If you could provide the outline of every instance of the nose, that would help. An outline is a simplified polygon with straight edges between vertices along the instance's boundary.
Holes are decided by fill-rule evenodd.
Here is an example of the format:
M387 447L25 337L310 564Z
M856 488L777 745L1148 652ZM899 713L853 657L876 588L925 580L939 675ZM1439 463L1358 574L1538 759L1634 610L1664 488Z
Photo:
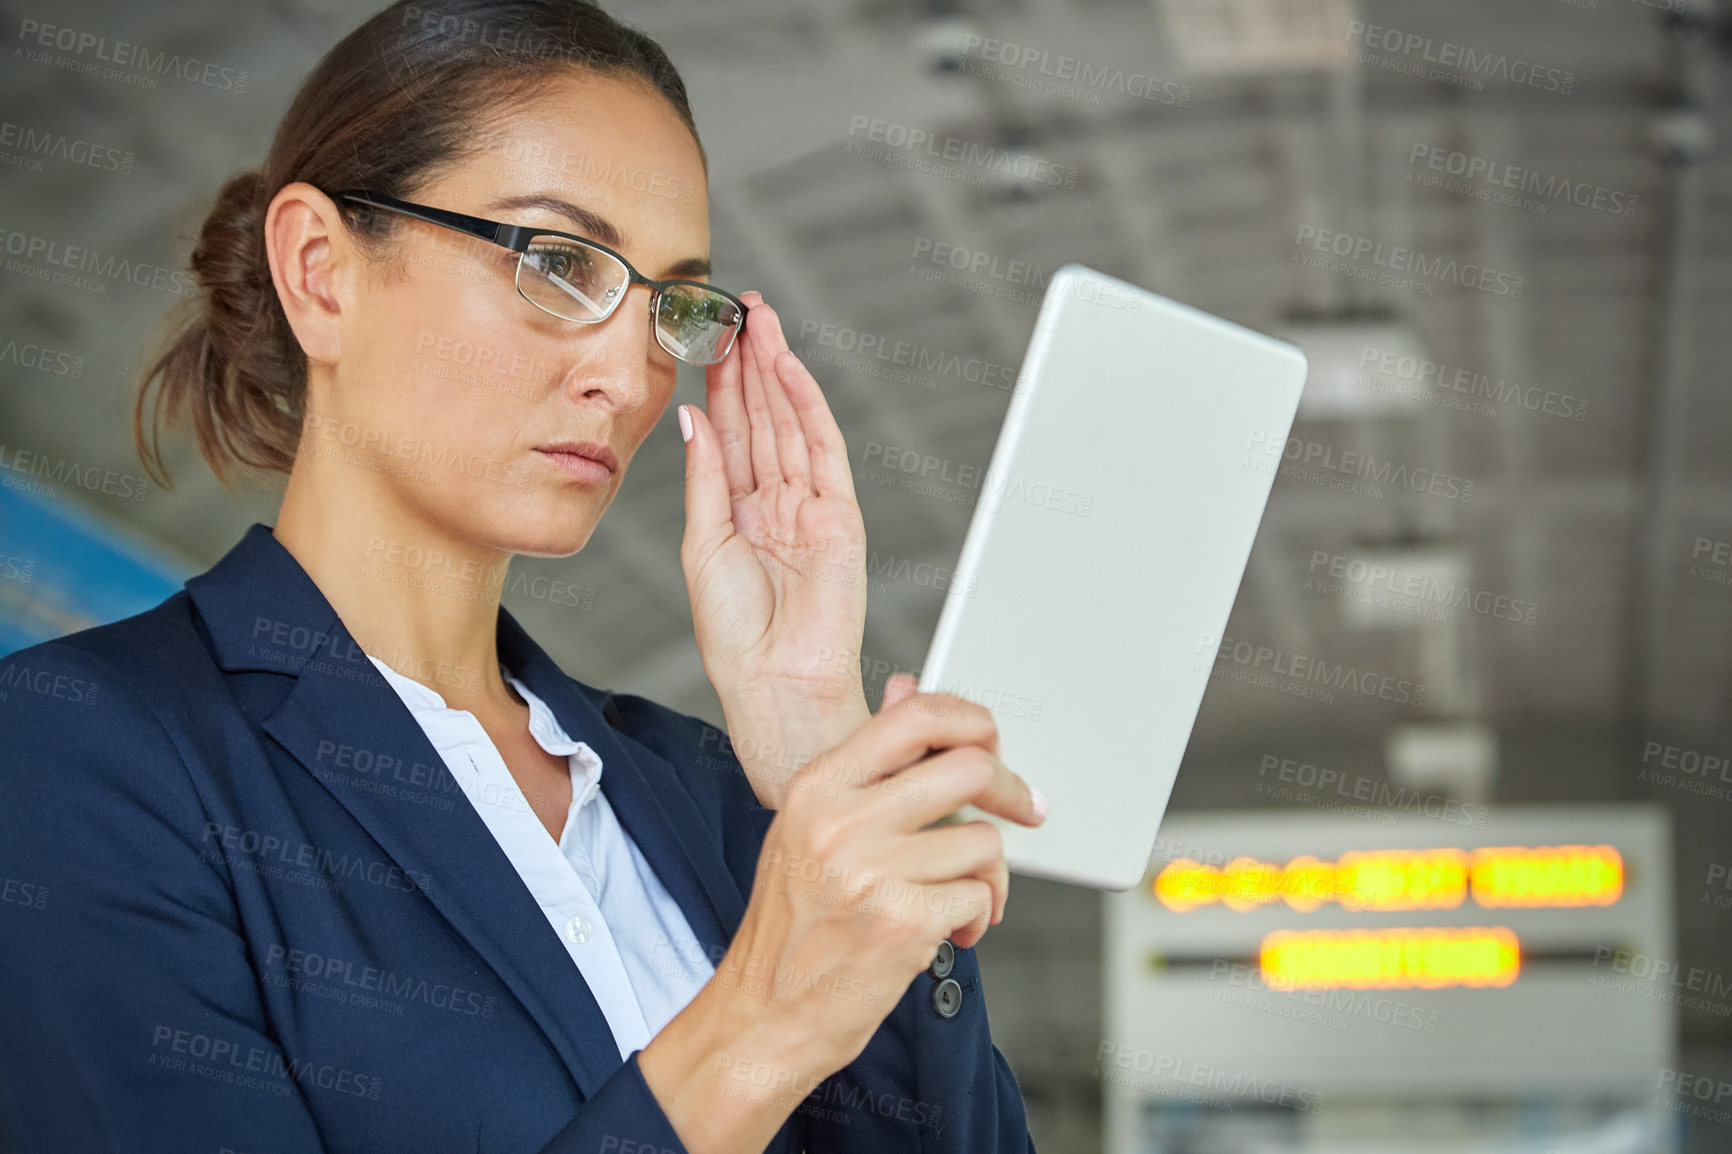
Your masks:
M567 372L563 386L570 399L602 399L616 412L626 412L646 404L652 391L652 375L661 370L656 361L672 359L655 339L650 312L651 290L647 285L630 284L624 298L604 322L578 326L573 346L579 357Z

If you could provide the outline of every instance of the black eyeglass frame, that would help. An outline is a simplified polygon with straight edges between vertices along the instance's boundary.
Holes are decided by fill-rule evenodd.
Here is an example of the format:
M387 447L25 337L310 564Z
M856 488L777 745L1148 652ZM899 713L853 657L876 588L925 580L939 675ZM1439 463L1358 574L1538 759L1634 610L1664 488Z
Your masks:
M748 306L734 295L707 282L685 279L655 280L642 275L622 254L591 238L547 228L514 225L411 202L362 190L346 190L331 194L332 198L374 207L474 236L519 254L513 283L524 300L550 315L579 324L597 324L612 317L632 284L643 284L651 289L650 314L658 344L668 353L691 364L708 365L725 360L743 328ZM625 289L615 294L602 315L586 321L554 312L525 293L520 282L523 255L534 237L552 236L581 243L598 250L618 261L629 274ZM694 362L667 347L656 319L662 291L669 286L682 284L695 286L720 295L735 304L742 316L720 357L714 362Z

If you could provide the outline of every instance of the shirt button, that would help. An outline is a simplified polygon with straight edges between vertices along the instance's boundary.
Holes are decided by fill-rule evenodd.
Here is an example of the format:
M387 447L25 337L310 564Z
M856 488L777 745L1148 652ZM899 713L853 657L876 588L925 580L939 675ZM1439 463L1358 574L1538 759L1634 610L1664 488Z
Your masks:
M567 922L565 928L565 935L569 941L580 945L586 943L592 935L594 925L588 920L581 917L574 917Z

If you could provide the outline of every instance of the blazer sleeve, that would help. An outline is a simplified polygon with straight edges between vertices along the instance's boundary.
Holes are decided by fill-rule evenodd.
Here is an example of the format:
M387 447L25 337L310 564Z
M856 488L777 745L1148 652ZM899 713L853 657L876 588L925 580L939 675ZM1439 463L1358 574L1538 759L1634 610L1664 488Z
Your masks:
M0 1150L22 1154L170 1154L227 1149L255 1154L324 1154L328 1149L307 1098L307 1082L326 1088L344 1073L317 1054L286 1055L267 1018L226 864L200 855L208 815L180 749L162 721L112 664L75 646L51 642L0 658L0 940ZM593 1152L628 1134L644 1150L682 1148L642 1075L633 1054L546 1149ZM369 1096L365 1074L335 1083L341 1091Z
M29 903L0 902L0 1012L10 1036L0 1050L0 1147L21 1152L236 1150L315 1153L324 1149L304 1094L268 1027L225 869L201 857L200 838L206 816L177 747L157 718L113 666L78 648L49 642L8 656L0 668L0 875L7 894L29 896Z
M807 1150L841 1154L884 1154L893 1150L934 1154L1034 1154L1020 1088L1008 1064L991 1040L978 961L974 949L957 949L951 975L963 989L960 1009L946 1019L933 1006L933 990L939 981L928 972L917 976L904 991L882 992L898 1000L860 1056L812 1090L791 1118ZM696 793L713 791L722 812L724 854L748 896L765 833L775 814L758 803L744 771L721 731L701 720L637 696L613 695L608 713L629 735L675 766Z
M947 1020L933 1006L932 992L938 981L928 972L916 977L858 1058L819 1085L797 1111L807 1149L859 1154L889 1150L941 1154L1034 1154L1020 1088L1005 1058L991 1041L977 958L973 949L956 949L951 977L962 987L961 1007Z

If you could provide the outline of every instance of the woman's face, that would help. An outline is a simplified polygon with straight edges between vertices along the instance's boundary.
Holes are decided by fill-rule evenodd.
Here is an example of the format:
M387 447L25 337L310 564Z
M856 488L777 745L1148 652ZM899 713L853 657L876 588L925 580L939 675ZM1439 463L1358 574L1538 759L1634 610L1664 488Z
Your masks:
M394 217L395 232L384 260L358 261L357 307L345 311L329 396L311 396L302 449L352 469L344 484L363 478L415 520L454 540L511 553L563 556L581 549L613 497L634 453L664 412L674 387L676 359L656 341L649 317L650 289L635 283L607 321L582 325L546 313L522 297L514 286L515 252L423 221ZM641 81L574 73L549 85L536 99L481 126L481 147L405 197L416 203L512 224L543 227L602 241L651 279L708 279L709 233L705 172L691 133L665 98ZM611 451L618 466L596 478L594 466L566 466L546 449L562 442L589 442Z

